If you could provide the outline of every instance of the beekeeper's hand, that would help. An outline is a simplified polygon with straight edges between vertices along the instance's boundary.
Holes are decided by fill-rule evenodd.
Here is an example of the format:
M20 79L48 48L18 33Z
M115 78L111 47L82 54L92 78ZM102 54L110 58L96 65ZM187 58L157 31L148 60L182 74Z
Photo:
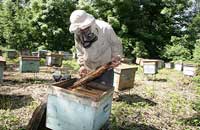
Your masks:
M81 66L79 70L79 74L81 77L85 77L89 72L89 70L88 70L83 66Z
M112 62L111 67L114 68L121 64L121 57L119 56L113 56L112 58Z

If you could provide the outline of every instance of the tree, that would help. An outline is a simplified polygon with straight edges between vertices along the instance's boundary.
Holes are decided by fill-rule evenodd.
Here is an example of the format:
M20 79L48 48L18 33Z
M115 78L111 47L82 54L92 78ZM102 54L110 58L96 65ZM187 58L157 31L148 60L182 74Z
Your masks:
M32 28L29 22L29 10L26 8L24 8L25 4L22 4L20 3L24 1L17 1L13 2L10 0L6 0L2 3L1 18L0 16L1 26L2 24L1 28L3 33L2 34L4 41L10 48L13 48L19 50L25 49L29 49L33 48L34 44L32 44L31 39L31 30Z
M70 34L68 29L70 24L69 19L71 12L75 9L75 5L73 1L65 0L61 0L53 1L55 0L50 0L48 1L39 1L41 2L34 1L32 2L33 16L32 22L35 27L35 34L38 39L33 39L38 43L44 45L47 49L52 50L68 50L72 47L73 43L73 36Z
M122 39L124 47L127 49L127 45L134 50L136 44L127 40L136 39L135 42L142 42L144 47L148 51L145 51L149 57L154 58L159 58L167 42L168 44L172 36L180 36L186 32L180 30L183 28L188 26L188 22L190 22L190 17L189 13L184 12L191 6L191 2L183 0L178 1L164 0L105 0L95 0L91 1L85 0L79 0L77 7L81 9L84 9L91 13L98 18L102 19L108 22L112 25L114 29L117 33ZM132 51L124 51L126 56L131 54L133 57L137 56L133 53L129 53Z
M200 63L200 39L196 41L195 50L194 48L193 55L193 59L196 63Z

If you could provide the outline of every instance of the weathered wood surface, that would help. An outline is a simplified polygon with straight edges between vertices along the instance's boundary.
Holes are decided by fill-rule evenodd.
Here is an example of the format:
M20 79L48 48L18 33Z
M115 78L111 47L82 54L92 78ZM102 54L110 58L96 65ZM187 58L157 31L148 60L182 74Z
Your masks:
M75 82L70 88L72 89L85 84L90 81L100 76L101 75L107 70L111 67L111 62L108 63L100 67L96 70L89 73L89 74Z
M46 117L46 110L47 104L46 102L42 102L36 109L33 114L31 119L28 124L26 130L51 130L45 127Z

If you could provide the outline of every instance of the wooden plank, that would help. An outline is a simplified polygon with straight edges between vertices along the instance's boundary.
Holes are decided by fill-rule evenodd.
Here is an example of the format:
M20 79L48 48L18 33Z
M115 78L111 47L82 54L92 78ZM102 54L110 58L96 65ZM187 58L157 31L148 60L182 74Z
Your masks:
M47 104L46 102L42 102L36 109L33 113L32 116L32 117L27 126L26 130L41 130L41 126L42 127L45 129L42 130L51 130L47 128L45 128L45 126L45 122L46 110Z
M107 91L109 89L113 88L113 86L106 86L99 83L94 82L90 82L86 84L88 85L87 86L91 88L98 89L103 91Z
M52 85L62 88L67 88L73 85L73 83L77 81L77 78L73 78L71 79L65 80L58 82L52 84Z
M77 91L84 94L88 94L92 96L93 97L100 97L102 95L103 91L92 89L88 87L89 88L83 87L76 87L78 88L71 90L73 91Z
M85 84L90 81L98 77L103 74L106 70L110 68L112 63L110 62L100 67L96 70L89 73L89 74L75 82L70 88L72 89Z

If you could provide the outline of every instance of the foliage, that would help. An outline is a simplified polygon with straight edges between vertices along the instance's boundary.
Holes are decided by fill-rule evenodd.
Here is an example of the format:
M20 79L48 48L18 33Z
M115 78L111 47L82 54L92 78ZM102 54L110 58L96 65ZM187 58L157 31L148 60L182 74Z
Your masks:
M73 43L72 35L68 32L69 22L69 18L70 14L74 9L74 2L70 0L46 1L41 0L23 1L18 1L4 0L0 5L0 22L1 20L0 29L0 41L2 45L8 45L12 48L19 50L24 49L32 49L37 47L43 45L48 49L53 50L65 50L70 49Z
M191 15L186 15L185 10L191 6L191 1L175 1L163 0L143 1L121 0L109 0L111 1L103 0L99 1L99 0L90 1L86 0L79 0L77 7L81 9L84 9L91 13L98 18L102 19L109 22L114 28L114 29L121 38L123 42L125 55L130 57L130 56L134 57L137 51L137 55L142 55L153 58L158 58L167 42L168 44L169 42L171 35L178 36L182 34L181 29L187 26ZM141 49L145 49L145 53L139 53L144 51L139 49L136 43L137 42L143 43ZM178 14L181 17L177 17ZM140 51L138 54L138 49Z
M44 58L40 58L40 65L43 66L46 64L46 59Z
M79 69L79 66L75 60L66 60L62 62L63 67L68 67L73 70L76 71Z
M198 112L200 112L200 102L198 101L196 102L194 102L193 105L193 109Z
M47 49L54 51L60 51L58 50L69 51L73 44L74 44L73 35L69 33L69 24L70 26L69 18L72 11L76 9L83 9L92 14L97 18L109 22L113 27L115 31L121 38L123 42L125 56L132 57L146 57L157 58L162 57L163 50L167 44L171 45L171 36L182 37L187 36L186 40L187 42L183 46L189 50L190 54L194 48L195 41L198 37L199 31L199 14L194 15L193 11L190 11L191 1L183 0L142 0L92 0L59 0L55 1L51 0L33 0L29 1L19 0L15 1L11 0L5 0L0 2L0 45L7 46L18 50L25 49L37 50L36 47L43 46Z
M193 59L196 63L200 63L200 39L198 40L197 41L195 45L195 49L193 51Z
M33 14L32 22L33 24L36 28L36 32L38 32L37 37L39 39L35 39L35 42L40 43L42 43L47 49L52 50L57 50L55 51L62 50L69 50L71 47L73 43L72 35L70 34L68 30L69 26L69 21L70 13L75 9L73 1L65 0L58 0L56 1L50 0L48 1L42 1L36 2L38 1L33 1L31 5L33 9L33 12L36 12L36 16L35 18Z
M144 42L136 42L135 45L134 51L133 51L136 57L140 57L144 58L148 57L148 52L144 45Z
M76 49L74 44L70 50L72 53L76 53Z
M199 84L200 87L200 75L196 75L198 76L193 77L193 79L192 79L195 83Z
M19 1L13 2L10 0L5 0L2 5L2 10L0 10L1 15L0 20L2 24L1 28L3 33L2 35L4 40L3 42L5 42L12 48L20 50L25 49L29 49L35 46L31 42L32 38L31 33L30 33L32 29L29 20L29 11L27 8L23 8L23 7L20 2L22 1Z
M194 17L193 17L192 21L189 25L188 32L189 32L191 36L191 40L195 41L196 39L200 39L200 13L199 13Z
M165 48L164 56L167 60L168 59L175 61L182 60L186 60L190 59L191 55L188 49L184 48L182 45L167 45Z
M175 93L169 93L170 100L168 104L168 106L170 109L172 113L177 113L183 111L185 106L183 105L186 104L186 99Z

